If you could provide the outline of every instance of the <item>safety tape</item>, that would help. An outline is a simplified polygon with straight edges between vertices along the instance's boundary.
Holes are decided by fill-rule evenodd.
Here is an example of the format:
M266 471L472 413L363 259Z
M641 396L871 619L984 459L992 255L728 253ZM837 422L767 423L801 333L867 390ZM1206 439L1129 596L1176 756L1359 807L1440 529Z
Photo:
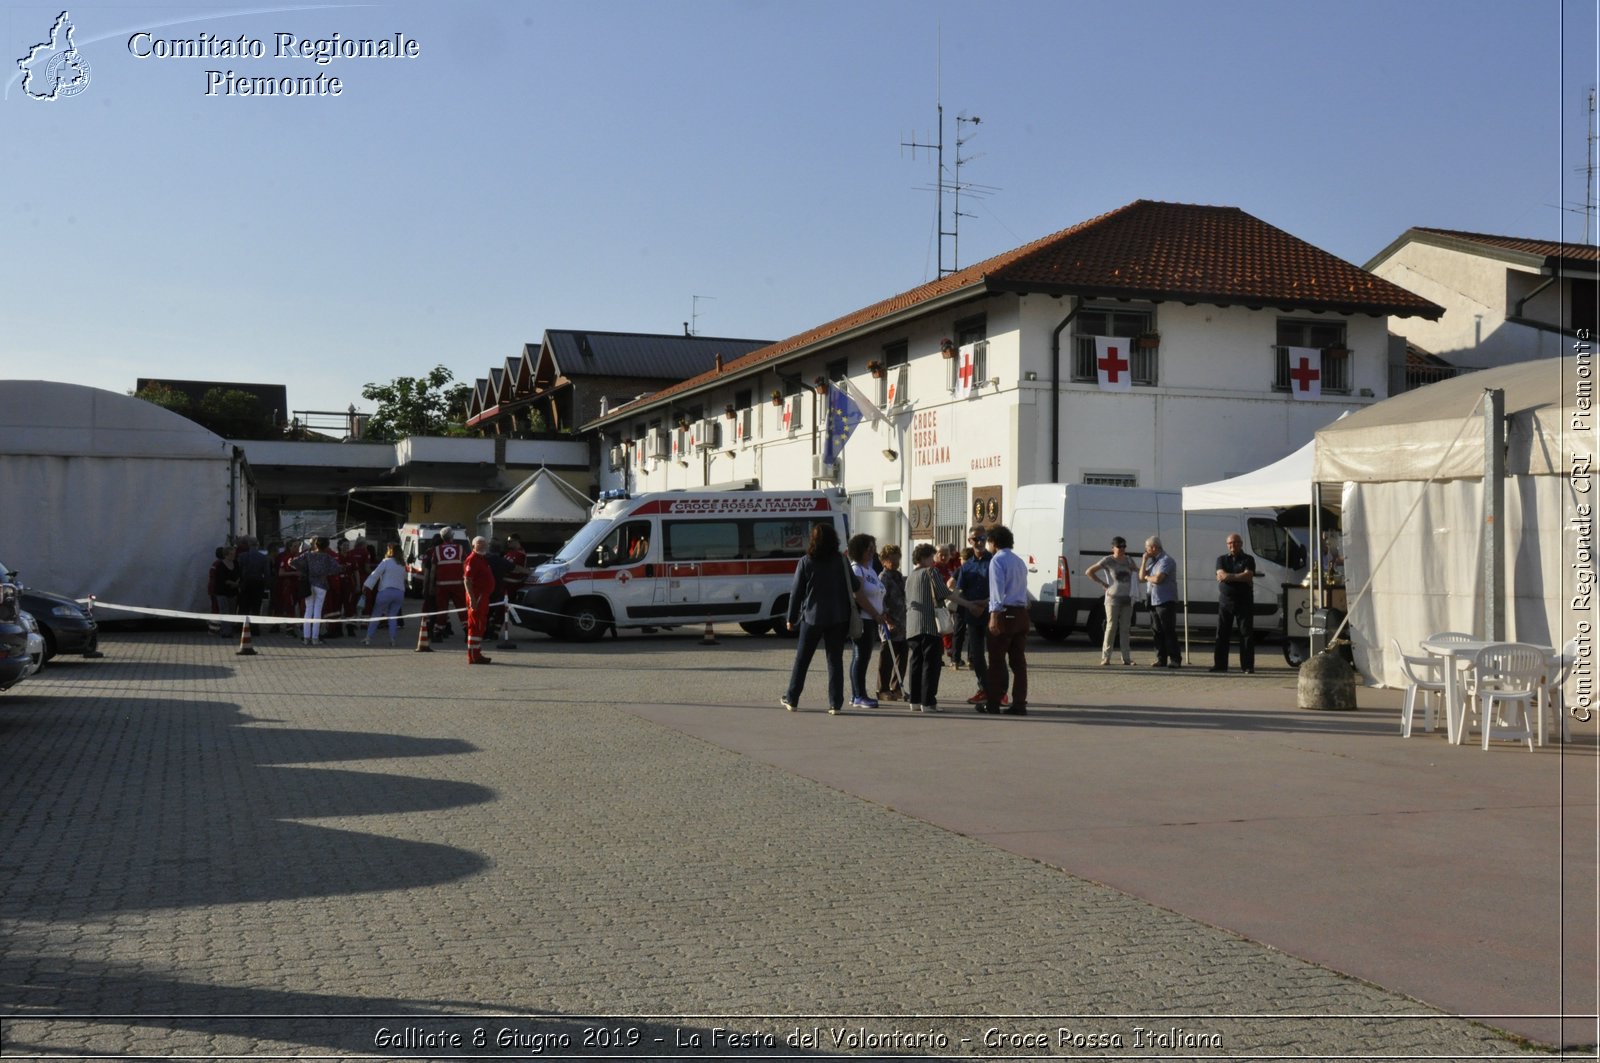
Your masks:
M88 606L95 611L106 610L166 618L198 620L213 623L241 624L247 621L253 626L269 626L276 625L299 626L309 623L365 623L371 621L383 622L390 619L389 615L356 615L348 616L325 614L318 618L230 614L176 610L108 602L91 597L77 600L79 604ZM450 609L397 614L392 618L398 620L460 615L465 612L464 607ZM508 600L498 604L509 610L515 623L523 613L541 613L553 616L563 616L564 614L512 604Z

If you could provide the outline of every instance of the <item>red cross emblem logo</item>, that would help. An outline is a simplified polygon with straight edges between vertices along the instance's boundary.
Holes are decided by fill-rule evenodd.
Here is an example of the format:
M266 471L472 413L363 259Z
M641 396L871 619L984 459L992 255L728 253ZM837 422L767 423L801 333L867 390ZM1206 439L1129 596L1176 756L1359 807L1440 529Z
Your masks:
M1299 391L1308 392L1312 383L1320 379L1320 370L1310 368L1310 359L1301 355L1297 367L1290 371L1289 376L1295 383Z
M1108 346L1104 357L1097 362L1098 366L1106 375L1107 382L1111 384L1119 383L1121 373L1130 369L1130 363L1115 346Z

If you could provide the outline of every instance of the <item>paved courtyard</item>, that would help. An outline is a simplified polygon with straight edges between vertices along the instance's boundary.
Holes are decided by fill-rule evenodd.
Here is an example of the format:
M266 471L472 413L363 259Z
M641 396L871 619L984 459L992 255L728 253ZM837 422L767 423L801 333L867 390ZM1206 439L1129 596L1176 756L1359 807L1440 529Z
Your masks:
M994 718L956 710L967 679L945 673L946 714L919 718L893 707L834 718L821 713L819 661L799 715L777 708L792 644L732 634L713 648L682 632L570 646L523 634L487 668L466 668L458 639L430 655L258 634L254 658L201 631L108 631L103 661L63 660L0 699L0 1055L504 1058L563 1055L762 1055L1545 1058L1537 1043L1594 1043L1595 755L1593 724L1568 748L1453 749L1439 736L1398 739L1394 693L1361 691L1362 711L1329 715L1295 709L1294 677L1278 659L1253 677L1097 667L1097 653L1034 642L1034 714Z

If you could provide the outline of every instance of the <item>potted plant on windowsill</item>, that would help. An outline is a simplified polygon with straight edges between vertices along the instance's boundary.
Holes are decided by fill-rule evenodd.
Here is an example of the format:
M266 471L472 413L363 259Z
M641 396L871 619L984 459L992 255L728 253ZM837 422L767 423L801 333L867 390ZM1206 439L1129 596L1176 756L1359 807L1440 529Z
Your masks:
M874 360L868 362L867 367L870 373L873 378L882 378L886 373L885 365L880 361Z
M813 387L818 395L826 396L829 388L829 383L825 377L819 376L813 382Z
M941 357L947 360L951 360L955 358L958 350L950 339L946 338L941 340L940 351Z
M781 407L783 400L783 396L781 390L776 388L771 391L770 396L771 404L775 407Z
M1136 346L1140 349L1149 350L1158 348L1160 343L1160 335L1156 332L1147 332L1139 335L1136 339Z
M1324 357L1345 357L1349 355L1349 349L1342 344L1336 345L1324 348L1322 352Z
M736 410L734 405L730 403L725 405L724 410L724 415L727 420L734 420L736 417Z

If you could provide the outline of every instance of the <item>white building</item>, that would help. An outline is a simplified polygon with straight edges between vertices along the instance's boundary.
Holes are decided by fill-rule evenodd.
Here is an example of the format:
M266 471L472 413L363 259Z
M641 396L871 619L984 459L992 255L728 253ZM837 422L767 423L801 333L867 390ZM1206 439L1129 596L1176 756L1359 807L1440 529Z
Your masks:
M1400 319L1390 329L1414 347L1458 367L1481 368L1559 356L1577 328L1595 328L1597 313L1597 283L1600 249L1590 245L1411 227L1365 265L1374 274L1426 297L1446 309L1442 317Z
M854 506L892 506L908 516L910 540L962 541L967 524L1003 520L1020 484L1059 481L1174 487L1248 471L1294 451L1345 410L1386 398L1389 316L1439 317L1442 308L1233 208L1139 201L768 346L597 418L584 427L601 431L606 444L600 486L638 492L757 480L768 490L837 482ZM847 378L888 415L876 428L863 421L834 467L822 467L819 422L827 410L818 382ZM1108 376L1097 369L1096 335L1117 338ZM1321 397L1296 397L1290 387L1310 385L1316 373Z

